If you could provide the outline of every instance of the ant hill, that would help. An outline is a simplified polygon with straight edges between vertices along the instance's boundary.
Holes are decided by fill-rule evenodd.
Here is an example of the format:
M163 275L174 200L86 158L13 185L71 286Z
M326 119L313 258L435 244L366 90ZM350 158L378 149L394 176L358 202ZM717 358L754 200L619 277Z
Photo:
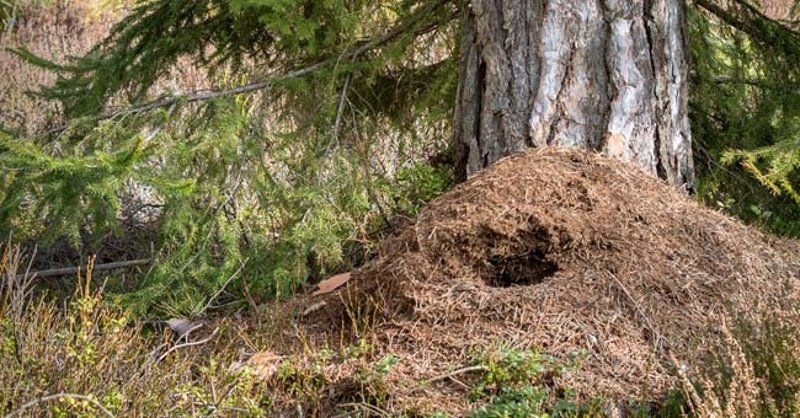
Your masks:
M565 358L580 352L583 359L577 369L557 377L555 384L576 389L588 397L658 399L678 384L675 371L696 368L730 321L761 321L767 317L795 315L798 293L797 243L772 237L705 207L633 165L580 151L552 148L532 151L505 158L429 204L416 219L385 241L377 259L356 273L342 290L326 295L330 309L303 319L306 324L330 330L333 323L374 323L377 354L390 353L402 359L390 376L389 394L399 402L447 405L450 410L460 410L464 388L446 378L421 388L410 384L469 364L473 349L500 342Z

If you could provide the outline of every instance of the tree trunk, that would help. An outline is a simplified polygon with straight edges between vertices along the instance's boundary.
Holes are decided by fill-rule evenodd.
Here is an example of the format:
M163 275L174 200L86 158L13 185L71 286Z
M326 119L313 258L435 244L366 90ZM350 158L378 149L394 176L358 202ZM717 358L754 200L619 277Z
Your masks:
M500 158L528 148L552 145L581 147L638 164L672 184L692 189L694 177L687 99L687 69L685 23L685 4L680 0L472 0L463 22L455 126L456 175L461 181Z

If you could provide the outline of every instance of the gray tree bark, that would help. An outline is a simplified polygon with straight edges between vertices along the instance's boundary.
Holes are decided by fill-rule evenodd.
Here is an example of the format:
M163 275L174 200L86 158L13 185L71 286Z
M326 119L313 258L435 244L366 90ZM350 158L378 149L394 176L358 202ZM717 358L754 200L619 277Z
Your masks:
M692 189L694 182L690 126L688 118L685 4L679 0L472 0L463 24L460 54L459 82L454 124L457 179L463 180L497 160L530 147L569 146L599 151L610 156L637 163L672 184Z

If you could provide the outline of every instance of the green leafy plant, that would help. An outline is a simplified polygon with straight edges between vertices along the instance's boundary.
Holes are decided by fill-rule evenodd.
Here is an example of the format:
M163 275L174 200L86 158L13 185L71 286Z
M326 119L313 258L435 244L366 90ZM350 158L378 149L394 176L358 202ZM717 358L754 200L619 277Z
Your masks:
M479 401L488 398L488 403L477 408L470 416L476 418L519 417L569 416L583 414L590 410L577 399L571 399L567 391L560 391L552 385L553 379L578 367L578 355L567 363L534 351L517 349L501 345L476 353L474 362L478 365L485 367L485 372L482 378L472 389L472 400Z

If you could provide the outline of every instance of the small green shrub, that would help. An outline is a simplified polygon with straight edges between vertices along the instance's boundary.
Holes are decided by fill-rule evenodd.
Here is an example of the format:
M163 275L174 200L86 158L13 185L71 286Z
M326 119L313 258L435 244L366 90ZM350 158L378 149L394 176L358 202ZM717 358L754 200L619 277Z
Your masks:
M470 416L476 418L573 416L583 414L590 409L585 406L576 398L570 395L569 391L553 387L553 379L578 367L578 356L565 363L554 358L531 350L522 350L501 345L477 353L474 363L485 367L485 373L473 388L471 399L476 402L489 400L486 404L477 408Z
M436 166L425 163L417 162L408 167L403 167L398 171L395 181L395 185L387 184L391 197L394 201L396 209L402 213L407 213L413 215L426 203L442 194L453 186L452 167L440 165Z
M269 406L263 402L269 396L246 373L228 368L236 356L235 350L209 353L199 347L178 347L183 342L173 340L168 330L164 333L146 332L144 324L133 322L123 309L103 299L102 292L90 288L91 269L78 280L80 284L72 298L64 304L29 294L26 282L4 282L0 289L0 416L109 416L205 416L219 414L225 416L254 417L270 415ZM18 272L18 250L0 247L0 276Z
M776 234L800 236L800 197L795 189L800 177L797 170L800 166L800 93L797 61L800 56L800 36L783 22L767 19L756 8L745 2L711 2L718 5L728 18L740 22L734 26L702 7L688 7L688 25L692 59L690 110L695 160L698 178L697 196L707 205L721 209L748 222L755 223Z
M534 418L538 417L542 418L551 416L546 411L547 407L546 402L549 395L547 391L539 387L525 386L520 388L510 388L502 390L499 394L492 399L490 404L482 407L470 415L474 418L522 418L529 417Z

